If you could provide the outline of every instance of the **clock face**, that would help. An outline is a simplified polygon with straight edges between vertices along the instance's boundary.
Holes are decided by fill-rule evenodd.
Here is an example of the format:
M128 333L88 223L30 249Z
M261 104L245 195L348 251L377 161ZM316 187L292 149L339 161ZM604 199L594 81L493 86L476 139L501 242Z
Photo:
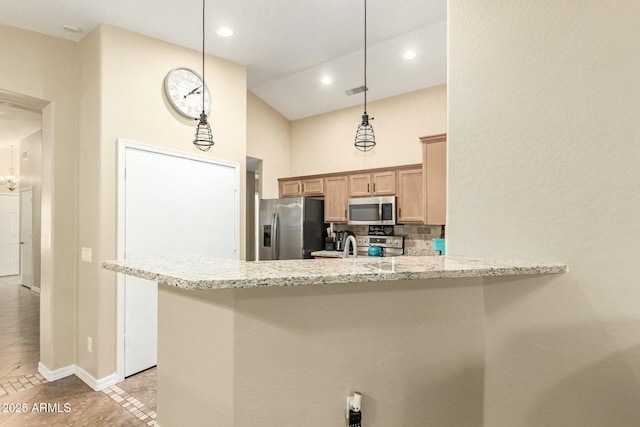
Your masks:
M166 96L172 106L181 114L189 118L199 118L202 111L202 94L204 89L205 101L205 112L208 114L211 108L210 95L207 87L203 85L201 77L195 72L187 68L175 68L169 72L165 78L164 87Z

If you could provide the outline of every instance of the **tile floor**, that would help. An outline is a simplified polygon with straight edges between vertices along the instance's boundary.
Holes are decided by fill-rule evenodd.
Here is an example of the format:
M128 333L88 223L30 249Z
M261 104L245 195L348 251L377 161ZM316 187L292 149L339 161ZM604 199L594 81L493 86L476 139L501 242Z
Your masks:
M76 377L72 376L53 382L47 382L37 371L39 356L39 295L19 285L17 276L0 277L0 426L143 426L155 424L155 396L156 370L153 368L128 378L124 382L97 393Z

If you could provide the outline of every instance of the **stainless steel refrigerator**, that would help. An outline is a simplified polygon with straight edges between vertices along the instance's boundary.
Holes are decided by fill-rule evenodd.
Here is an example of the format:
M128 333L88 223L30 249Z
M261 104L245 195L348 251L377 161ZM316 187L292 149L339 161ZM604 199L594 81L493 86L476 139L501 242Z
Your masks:
M277 260L311 258L311 252L323 249L324 245L324 201L301 197L294 198L268 199L260 200L259 231L259 260Z

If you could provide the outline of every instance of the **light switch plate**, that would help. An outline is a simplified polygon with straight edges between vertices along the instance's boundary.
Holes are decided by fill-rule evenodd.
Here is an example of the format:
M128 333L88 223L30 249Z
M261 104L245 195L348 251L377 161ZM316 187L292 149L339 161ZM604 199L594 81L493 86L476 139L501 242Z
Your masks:
M85 247L81 248L81 255L82 261L87 262L92 262L92 249L90 248L83 248Z

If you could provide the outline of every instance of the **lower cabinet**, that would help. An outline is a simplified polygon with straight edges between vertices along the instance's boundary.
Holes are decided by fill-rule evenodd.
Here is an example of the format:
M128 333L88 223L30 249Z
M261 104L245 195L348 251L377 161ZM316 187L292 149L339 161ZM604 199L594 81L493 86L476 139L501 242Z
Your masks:
M408 170L401 170L397 172L397 185L398 189L397 198L397 223L424 223L424 186L423 173L422 169L410 169Z
M338 223L343 222L347 222L347 203L349 196L348 176L340 176L326 177L324 183L324 192L325 222L334 222Z

